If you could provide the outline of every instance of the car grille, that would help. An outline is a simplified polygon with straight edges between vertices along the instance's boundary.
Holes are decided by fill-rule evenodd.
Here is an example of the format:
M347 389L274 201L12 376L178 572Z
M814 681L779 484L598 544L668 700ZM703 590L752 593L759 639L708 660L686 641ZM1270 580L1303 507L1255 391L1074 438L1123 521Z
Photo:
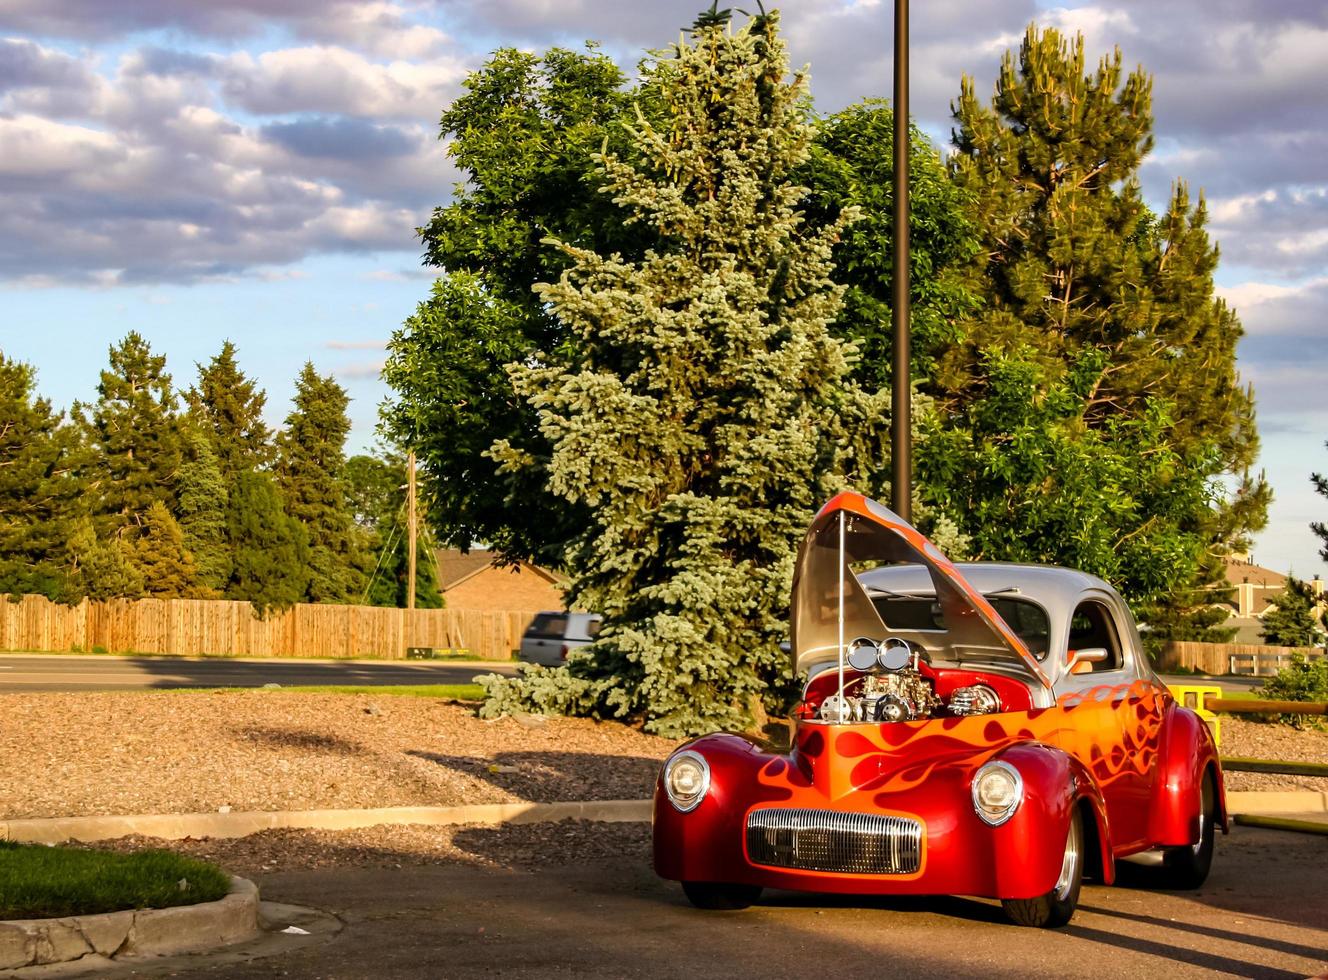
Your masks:
M746 834L748 857L755 864L803 870L865 874L909 874L919 870L922 853L922 825L918 820L904 817L798 808L767 808L752 811L748 816Z

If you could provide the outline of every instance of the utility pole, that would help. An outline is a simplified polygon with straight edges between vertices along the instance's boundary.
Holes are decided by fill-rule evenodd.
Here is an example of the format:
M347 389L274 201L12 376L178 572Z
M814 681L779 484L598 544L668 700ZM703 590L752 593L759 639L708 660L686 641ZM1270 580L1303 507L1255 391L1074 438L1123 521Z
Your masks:
M417 543L418 539L416 489L416 464L414 451L410 450L407 457L408 479L408 575L407 610L414 610L416 605L416 591Z
M909 178L908 0L895 0L894 13L893 140L894 183L892 325L893 333L892 416L892 508L905 522L911 522L911 408L910 373Z

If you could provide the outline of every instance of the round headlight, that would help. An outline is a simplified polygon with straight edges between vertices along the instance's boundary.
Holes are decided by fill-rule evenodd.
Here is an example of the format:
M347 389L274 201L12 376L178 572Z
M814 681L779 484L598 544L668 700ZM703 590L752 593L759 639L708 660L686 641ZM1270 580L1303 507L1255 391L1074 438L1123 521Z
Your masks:
M683 812L691 811L698 805L709 789L710 769L704 758L695 751L683 750L670 757L664 766L663 783L667 796L674 807Z
M1005 762L993 761L980 768L972 781L972 793L974 808L980 818L990 825L996 826L1005 823L1014 813L1023 799L1024 791L1022 777L1014 767Z

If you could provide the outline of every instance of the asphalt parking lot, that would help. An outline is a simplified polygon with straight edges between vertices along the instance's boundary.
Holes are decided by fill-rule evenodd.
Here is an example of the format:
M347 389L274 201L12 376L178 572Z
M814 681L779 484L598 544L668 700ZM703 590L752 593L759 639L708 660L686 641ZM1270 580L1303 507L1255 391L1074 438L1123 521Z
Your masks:
M242 950L225 956L156 964L116 974L143 977L323 978L622 977L984 977L1192 977L1221 975L1285 978L1325 975L1328 968L1328 838L1240 828L1222 841L1214 874L1196 894L1149 891L1145 869L1130 867L1132 886L1085 887L1079 913L1065 930L1049 932L1007 926L996 903L971 899L844 899L769 892L760 906L739 913L705 913L690 908L675 885L657 880L636 853L585 865L524 873L462 865L272 873L259 878L264 898L316 907L335 913L344 925L338 935L247 961Z

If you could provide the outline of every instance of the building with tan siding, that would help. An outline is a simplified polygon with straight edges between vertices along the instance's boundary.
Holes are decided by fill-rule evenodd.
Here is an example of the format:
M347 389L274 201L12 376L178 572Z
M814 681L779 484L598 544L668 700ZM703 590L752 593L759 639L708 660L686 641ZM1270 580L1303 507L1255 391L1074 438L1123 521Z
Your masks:
M505 565L497 565L495 553L485 550L473 550L465 554L455 549L440 549L436 551L440 588L448 608L459 610L498 611L529 611L560 610L564 608L563 589L566 580L555 572L527 562Z

